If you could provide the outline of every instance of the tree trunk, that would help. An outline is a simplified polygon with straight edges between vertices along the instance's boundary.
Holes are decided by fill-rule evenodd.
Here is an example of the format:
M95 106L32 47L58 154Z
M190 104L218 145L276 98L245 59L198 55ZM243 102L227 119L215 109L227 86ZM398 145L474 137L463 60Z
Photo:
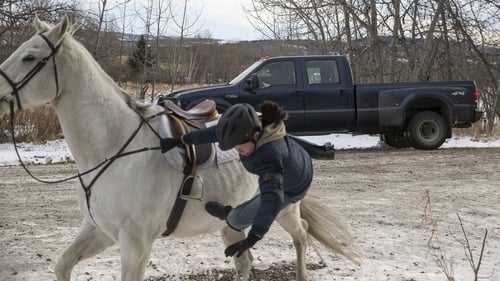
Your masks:
M400 73L397 68L398 56L399 51L398 50L399 35L401 23L400 14L400 0L393 0L393 6L394 11L393 18L394 21L393 26L393 30L391 46L391 59L389 76L390 82L394 82L399 80L400 77L396 78L396 73Z

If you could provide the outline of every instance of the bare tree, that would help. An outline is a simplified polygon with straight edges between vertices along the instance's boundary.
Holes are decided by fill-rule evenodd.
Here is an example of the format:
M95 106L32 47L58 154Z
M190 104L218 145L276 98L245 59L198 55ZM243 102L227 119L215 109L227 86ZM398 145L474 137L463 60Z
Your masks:
M491 134L493 130L494 122L495 118L500 116L499 102L500 96L499 80L500 74L500 52L498 48L491 48L500 44L500 38L497 37L500 32L500 6L491 1L485 1L477 0L469 2L465 7L461 1L455 0L449 2L446 7L455 28L456 32L471 52L465 57L469 66L471 61L475 61L473 69L467 68L473 73L478 74L474 78L480 85L482 95L482 104L484 108L487 121L487 132Z
M424 51L422 59L420 59L419 67L415 68L415 72L413 74L414 77L418 77L418 81L427 81L431 79L431 68L435 62L434 58L435 58L437 51L437 42L435 39L436 26L438 21L441 17L442 12L444 7L444 0L437 0L437 4L438 6L432 18L428 28L426 32L427 34L425 37L425 42L422 49Z
M153 18L154 0L148 0L145 5L141 5L142 9L137 11L137 15L141 20L144 26L144 36L143 37L145 41L144 56L146 58L152 57L150 43L149 43L151 35L151 27L154 25ZM148 83L150 83L149 74L148 70L152 63L151 60L146 59L141 61L143 64L141 68L139 83L139 99L145 99L146 92L149 88Z
M98 53L101 35L102 26L103 24L106 11L108 2L106 1L108 0L102 0L98 1L98 20L97 33L94 51L94 56Z
M178 40L174 41L174 45L172 49L171 57L172 61L171 74L171 91L174 91L175 85L179 79L180 69L184 63L183 59L183 51L185 47L185 38L191 36L195 34L200 30L195 28L198 24L201 14L201 9L198 13L194 13L194 19L189 18L192 14L189 9L189 0L182 0L182 4L180 6L180 15L176 12L178 12L177 6L173 3L171 3L170 8L170 15L176 28L179 35ZM185 82L183 78L181 82Z
M282 0L252 0L252 8L247 8L247 12L251 14L254 26L261 26L260 30L268 31L277 39L281 39L283 30L291 30L286 34L288 39L300 39L309 38L322 44L321 53L326 54L336 50L329 48L329 44L340 46L337 42L342 38L341 34L347 34L345 26L351 27L351 20L356 22L362 28L370 41L370 46L369 50L375 71L370 71L377 81L383 81L384 67L383 67L380 42L378 34L378 19L377 4L375 0L363 0L357 2L359 6L354 6L344 0L335 1L319 0L290 0L286 1ZM339 7L343 7L344 14L344 18L349 20L349 22L344 22L344 26L341 25L342 21L335 20L341 10ZM282 27L284 26L288 27L293 23L298 30L294 30ZM262 15L262 10L273 15L268 17ZM350 57L354 57L353 52ZM350 36L352 34L349 29Z
M166 16L168 8L171 4L173 0L168 0L168 3L163 0L158 0L156 8L156 37L155 42L156 58L156 62L153 69L152 82L151 97L151 101L153 101L155 97L155 89L159 73L162 60L160 49L160 45L161 37L164 32L169 21L169 16Z
M0 0L0 62L16 49L19 45L30 37L33 33L32 22L36 13L42 19L48 21L55 22L63 15L67 13L74 17L80 14L80 9L74 4L70 3L45 0L36 1L26 0Z
M124 77L123 72L123 63L124 59L123 57L124 51L125 45L124 47L125 39L125 33L127 29L127 20L128 18L127 13L128 3L132 0L125 0L125 1L117 6L121 13L121 24L120 37L119 52L119 56L118 62L119 60L118 73L118 81L120 82L122 81Z

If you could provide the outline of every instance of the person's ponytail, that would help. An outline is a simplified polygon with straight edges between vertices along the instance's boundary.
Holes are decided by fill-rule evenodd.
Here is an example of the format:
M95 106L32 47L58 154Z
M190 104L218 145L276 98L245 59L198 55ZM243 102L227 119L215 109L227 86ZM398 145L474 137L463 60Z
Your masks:
M262 124L262 128L270 124L276 124L282 121L287 119L288 115L288 113L278 104L274 102L270 101L264 101L260 106L260 110L262 114L261 120Z

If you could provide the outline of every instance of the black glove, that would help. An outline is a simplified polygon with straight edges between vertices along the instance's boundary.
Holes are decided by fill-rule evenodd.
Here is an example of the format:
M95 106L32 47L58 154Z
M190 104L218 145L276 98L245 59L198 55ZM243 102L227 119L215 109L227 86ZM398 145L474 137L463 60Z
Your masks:
M160 140L161 152L164 153L170 150L176 146L181 145L182 143L180 139L176 138L164 138Z
M248 249L252 247L255 243L261 239L261 238L255 235L251 234L249 234L247 238L244 240L239 241L229 246L225 249L225 253L226 257L233 256L236 254L238 254L235 256L239 257Z
M323 145L324 151L322 154L320 159L329 160L333 160L335 157L335 151L334 146L329 142L327 142Z

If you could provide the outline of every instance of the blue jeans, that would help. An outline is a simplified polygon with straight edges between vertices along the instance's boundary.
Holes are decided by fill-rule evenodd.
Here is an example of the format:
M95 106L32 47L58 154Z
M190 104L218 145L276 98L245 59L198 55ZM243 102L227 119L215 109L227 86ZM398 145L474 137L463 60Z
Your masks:
M236 230L240 231L252 225L253 221L258 210L260 206L261 200L260 194L257 194L256 196L249 200L237 206L231 210L226 219L227 224L232 228ZM291 204L295 203L299 201L304 198L308 190L307 188L305 191L297 195L290 196L286 194L284 196L284 203L281 209L282 210Z

